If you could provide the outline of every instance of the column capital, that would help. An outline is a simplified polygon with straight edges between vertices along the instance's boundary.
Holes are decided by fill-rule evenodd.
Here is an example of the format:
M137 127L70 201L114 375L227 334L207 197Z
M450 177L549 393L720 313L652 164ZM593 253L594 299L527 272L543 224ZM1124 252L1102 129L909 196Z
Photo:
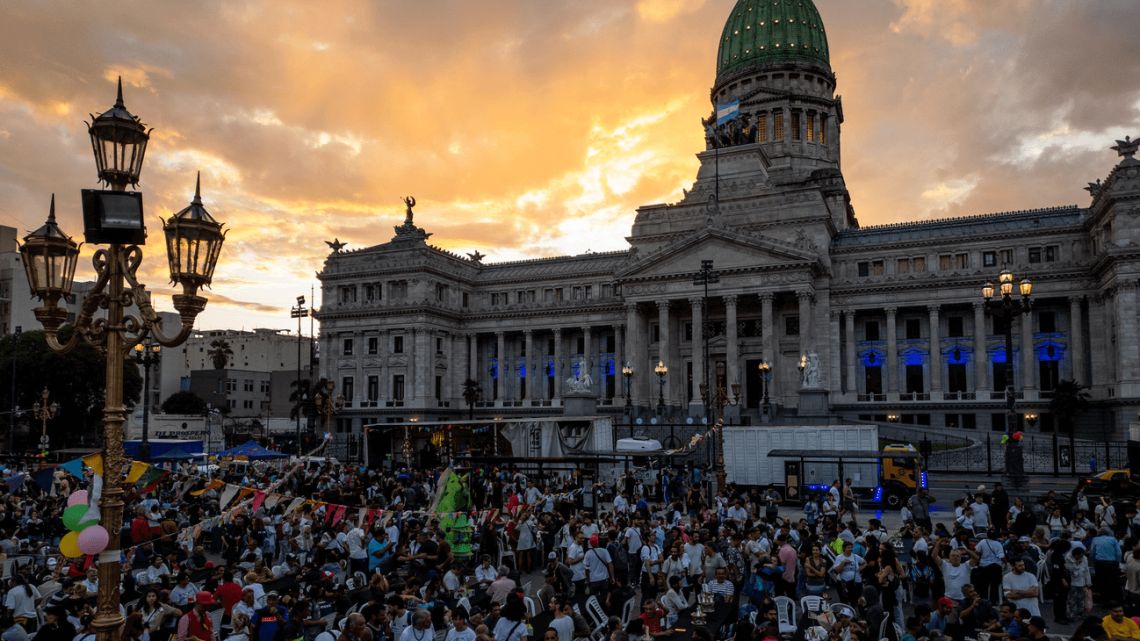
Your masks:
M505 331L503 330L497 330L496 329L495 334L497 338L501 338L505 336Z
M524 336L528 339L530 339L533 335L534 330L530 328L527 328L523 330L523 332Z
M931 304L927 306L927 310L929 314L934 315L939 314L941 305L937 304Z
M691 306L696 307L703 307L703 297L695 297L693 298L689 298L688 300Z
M858 310L852 307L842 309L844 315L849 318L853 321L856 314Z
M829 319L833 322L838 322L840 319L841 311L836 309L829 309Z
M721 297L723 301L726 306L736 306L738 301L738 296L735 294L728 294Z
M1069 300L1070 305L1079 305L1083 302L1085 298L1085 294L1081 294L1077 295L1073 295L1068 297L1068 302Z
M665 299L656 301L656 304L659 309L668 310L671 304L671 300Z
M560 327L555 327L551 330L556 338L560 336L562 332L562 328Z
M636 313L638 309L638 303L633 301L624 301L624 306L628 314L630 312Z
M807 289L796 290L797 299L798 298L801 300L806 299L810 299L814 297L814 291Z
M894 317L897 312L897 307L890 306L882 308L888 317Z
M976 301L972 301L972 305L975 312L979 310L984 310L986 305L985 301L980 301L974 300Z
M774 299L774 293L770 292L762 292L757 295L763 304L763 302L771 303Z
M580 328L583 333L587 334L591 332L591 326L589 325L582 325Z
M1132 291L1137 289L1140 285L1137 281L1133 280L1121 280L1116 283L1116 287L1120 290L1125 291Z

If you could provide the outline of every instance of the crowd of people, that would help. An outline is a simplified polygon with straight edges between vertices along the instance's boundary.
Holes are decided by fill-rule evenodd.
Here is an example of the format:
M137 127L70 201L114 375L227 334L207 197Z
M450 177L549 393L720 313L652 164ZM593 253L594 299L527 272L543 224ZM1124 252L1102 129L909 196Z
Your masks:
M372 470L350 465L298 465L294 468L246 466L239 472L182 470L144 491L129 488L122 534L122 638L131 641L563 641L648 639L858 641L940 639L1040 639L1075 625L1075 641L1140 641L1140 629L1131 617L1140 614L1140 517L1135 506L1068 496L1012 497L999 484L959 497L934 497L921 488L897 514L877 515L860 506L848 483L836 482L801 505L783 505L777 488L726 488L710 496L705 470L693 466L660 471L650 486L631 475L584 492L579 474L528 475L518 470L479 468L464 476L471 500L469 527L446 533L452 520L430 510L442 470ZM0 503L0 541L5 586L1 641L91 641L99 576L92 557L68 559L58 554L65 497L92 481L60 474L49 492L32 484L8 490ZM224 475L243 487L277 486L282 493L313 500L225 508L209 475ZM336 504L384 509L378 518L331 518L325 511Z

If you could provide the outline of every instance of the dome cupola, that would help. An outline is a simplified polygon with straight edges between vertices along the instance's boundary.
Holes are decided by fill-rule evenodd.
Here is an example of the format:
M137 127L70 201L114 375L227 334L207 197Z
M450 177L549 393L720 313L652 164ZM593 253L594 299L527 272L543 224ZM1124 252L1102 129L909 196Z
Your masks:
M801 62L818 65L830 72L828 44L821 15L811 0L738 0L725 25L719 45L717 64L717 84L726 77L758 66L786 62Z

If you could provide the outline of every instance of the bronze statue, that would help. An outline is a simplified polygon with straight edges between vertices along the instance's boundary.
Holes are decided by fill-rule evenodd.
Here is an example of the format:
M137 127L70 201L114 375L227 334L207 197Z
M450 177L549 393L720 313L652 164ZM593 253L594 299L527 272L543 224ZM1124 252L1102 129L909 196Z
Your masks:
M416 204L415 198L411 196L406 196L403 200L407 207L404 224L409 226L413 225L413 209Z

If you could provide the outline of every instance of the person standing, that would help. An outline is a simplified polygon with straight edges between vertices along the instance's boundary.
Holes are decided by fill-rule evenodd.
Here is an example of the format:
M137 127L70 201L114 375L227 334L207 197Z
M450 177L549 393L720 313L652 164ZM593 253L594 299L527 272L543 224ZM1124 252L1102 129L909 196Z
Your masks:
M1026 609L1034 616L1040 616L1038 598L1040 587L1036 578L1033 574L1025 571L1025 561L1019 558L1013 560L1011 572L1005 575L1002 582L1004 597L1014 603L1017 607Z
M990 537L991 532L982 531L975 546L975 551L978 556L977 574L974 584L981 596L992 604L1001 602L1000 588L1002 580L1002 570L1005 557L1005 552L1002 544Z
M930 515L930 506L935 499L929 495L927 488L923 487L919 487L916 494L910 497L907 503L907 506L911 513L915 524L928 529L932 529L932 523Z
M1123 558L1120 542L1115 537L1110 527L1102 527L1098 535L1092 539L1089 551L1093 561L1094 581L1094 590L1101 602L1121 602L1120 585L1120 564Z
M208 607L214 604L213 594L207 591L200 591L195 596L193 607L179 619L176 637L178 641L216 641L212 620L207 611Z

